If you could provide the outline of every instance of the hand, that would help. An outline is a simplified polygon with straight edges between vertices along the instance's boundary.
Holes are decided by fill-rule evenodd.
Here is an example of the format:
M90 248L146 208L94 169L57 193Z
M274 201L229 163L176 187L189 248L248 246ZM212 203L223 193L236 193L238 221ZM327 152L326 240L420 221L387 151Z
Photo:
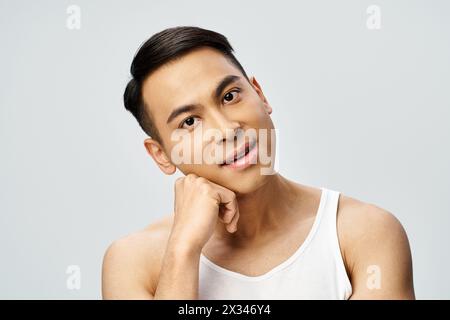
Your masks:
M177 179L175 185L175 201L174 220L172 228L171 238L176 239L178 244L182 244L200 251L213 234L219 218L226 226L226 230L231 233L237 231L237 224L239 217L239 209L235 193L230 190L223 187L195 174L187 174L189 175Z

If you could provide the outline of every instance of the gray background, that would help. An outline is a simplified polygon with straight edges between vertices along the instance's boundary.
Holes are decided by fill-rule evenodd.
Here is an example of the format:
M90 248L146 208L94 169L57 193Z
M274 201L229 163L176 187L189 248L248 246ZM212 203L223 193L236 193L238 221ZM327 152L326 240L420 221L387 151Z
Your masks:
M128 78L131 59L139 45L155 32L177 25L195 25L221 32L227 36L236 50L236 54L250 75L256 76L274 110L273 119L279 131L279 171L289 178L304 184L327 187L380 206L395 214L407 230L412 248L417 298L450 298L450 217L450 157L449 146L450 95L450 2L446 1L227 1L2 1L0 5L0 246L0 298L60 298L65 299L100 298L101 261L105 250L112 241L145 226L171 211L173 202L172 185L178 174L167 178L157 168L143 148L144 134L122 104L122 93ZM66 27L67 7L72 3L81 7L81 30L71 30ZM381 7L381 30L368 30L366 8L373 3ZM69 290L66 286L68 264L81 267L81 290Z

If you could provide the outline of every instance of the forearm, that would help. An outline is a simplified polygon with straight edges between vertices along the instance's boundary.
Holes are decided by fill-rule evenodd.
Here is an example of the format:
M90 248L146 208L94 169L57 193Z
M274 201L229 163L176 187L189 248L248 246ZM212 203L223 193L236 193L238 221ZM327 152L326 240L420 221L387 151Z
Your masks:
M154 296L154 299L184 299L193 300L198 299L199 267L199 263L201 250L179 245L174 241L169 241L163 261L157 286Z

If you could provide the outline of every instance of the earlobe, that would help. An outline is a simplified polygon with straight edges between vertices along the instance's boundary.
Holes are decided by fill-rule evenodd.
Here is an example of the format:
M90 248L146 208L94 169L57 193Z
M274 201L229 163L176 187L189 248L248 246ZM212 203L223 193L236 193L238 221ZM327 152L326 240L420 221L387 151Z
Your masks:
M144 147L146 148L147 152L153 159L160 169L167 175L172 175L176 170L176 166L172 164L170 160L167 156L161 145L155 140L151 138L144 139Z

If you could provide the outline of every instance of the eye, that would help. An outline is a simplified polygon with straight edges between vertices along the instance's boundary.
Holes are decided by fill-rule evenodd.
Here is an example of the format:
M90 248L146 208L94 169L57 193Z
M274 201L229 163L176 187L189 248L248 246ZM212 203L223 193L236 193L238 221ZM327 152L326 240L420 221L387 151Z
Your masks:
M199 120L198 117L194 116L189 116L189 117L182 121L179 127L180 128L189 129L193 128L197 125Z
M233 101L238 95L238 93L241 91L238 89L233 89L235 90L230 91L224 95L223 100L223 101L225 104Z

